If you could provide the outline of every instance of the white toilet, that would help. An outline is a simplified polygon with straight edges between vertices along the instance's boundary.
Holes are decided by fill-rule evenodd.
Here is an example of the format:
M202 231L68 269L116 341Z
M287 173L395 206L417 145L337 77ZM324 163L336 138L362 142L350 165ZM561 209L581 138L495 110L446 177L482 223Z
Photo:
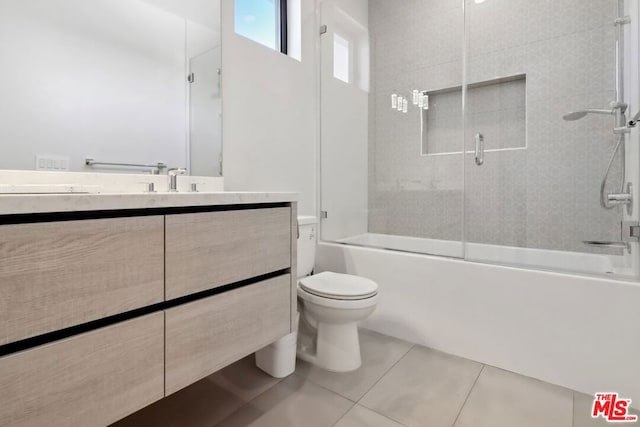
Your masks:
M316 250L317 218L304 216L298 218L299 226L298 251L298 308L300 312L297 352L299 358L327 370L337 372L346 372L358 369L361 365L361 360L358 333L358 323L364 320L374 312L378 299L377 284L371 280L357 276L327 272L310 275L313 270Z

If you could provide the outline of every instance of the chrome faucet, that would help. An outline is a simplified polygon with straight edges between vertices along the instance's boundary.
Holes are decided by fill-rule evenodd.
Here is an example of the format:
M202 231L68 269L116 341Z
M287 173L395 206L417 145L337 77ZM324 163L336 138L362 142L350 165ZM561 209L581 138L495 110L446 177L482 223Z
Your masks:
M168 169L169 185L169 192L177 192L177 176L180 175L185 175L186 173L186 169L184 168L170 168L172 169Z

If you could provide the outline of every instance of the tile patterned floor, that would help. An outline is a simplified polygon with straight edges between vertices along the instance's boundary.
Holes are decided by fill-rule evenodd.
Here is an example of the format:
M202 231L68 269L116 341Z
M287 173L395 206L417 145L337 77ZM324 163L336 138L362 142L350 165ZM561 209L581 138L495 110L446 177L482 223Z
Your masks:
M420 427L603 427L612 425L602 420L592 420L589 415L592 397L560 387L368 331L362 330L361 335L363 366L353 373L337 374L324 371L298 360L297 373L283 380L274 379L256 369L251 356L117 423L111 427L379 427L415 426Z

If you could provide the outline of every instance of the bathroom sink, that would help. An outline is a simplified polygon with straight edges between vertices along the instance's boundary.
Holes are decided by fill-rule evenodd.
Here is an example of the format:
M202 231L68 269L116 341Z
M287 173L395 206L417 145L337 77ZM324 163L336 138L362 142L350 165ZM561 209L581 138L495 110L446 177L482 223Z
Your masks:
M98 193L99 186L95 185L62 184L31 184L9 185L3 184L5 185L0 185L0 195L19 195L48 194L81 194Z

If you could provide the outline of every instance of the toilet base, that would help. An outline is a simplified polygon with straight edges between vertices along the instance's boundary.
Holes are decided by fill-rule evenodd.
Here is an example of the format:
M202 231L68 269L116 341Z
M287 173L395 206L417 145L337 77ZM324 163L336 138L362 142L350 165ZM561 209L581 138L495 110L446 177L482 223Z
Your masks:
M299 358L326 370L336 372L350 372L358 369L362 365L358 329L358 324L368 318L375 310L378 298L377 294L367 298L346 300L321 297L307 292L298 287L298 297L300 316L297 353Z
M316 331L310 331L310 326L300 327L299 334L304 334L307 332L315 332L315 345L313 346L302 344L310 341L308 336L300 338L297 353L299 358L323 369L334 372L348 372L356 370L362 366L357 323L337 324L319 323Z

